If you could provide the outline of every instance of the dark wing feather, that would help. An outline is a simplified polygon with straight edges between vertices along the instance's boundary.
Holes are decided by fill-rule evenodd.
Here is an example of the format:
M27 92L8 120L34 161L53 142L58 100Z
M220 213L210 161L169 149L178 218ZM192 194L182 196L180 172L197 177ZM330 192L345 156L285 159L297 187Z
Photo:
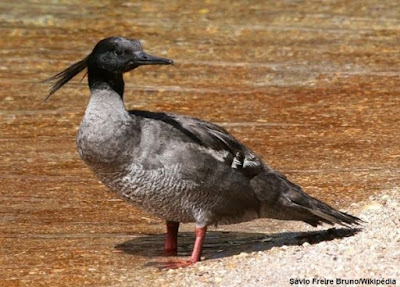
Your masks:
M263 168L263 163L251 150L237 140L227 131L223 127L198 119L184 116L165 113L158 113L146 111L132 110L130 114L140 117L147 118L163 122L178 130L195 143L203 147L217 151L226 151L230 153L232 158L231 167L239 170L248 177L251 178L258 174Z

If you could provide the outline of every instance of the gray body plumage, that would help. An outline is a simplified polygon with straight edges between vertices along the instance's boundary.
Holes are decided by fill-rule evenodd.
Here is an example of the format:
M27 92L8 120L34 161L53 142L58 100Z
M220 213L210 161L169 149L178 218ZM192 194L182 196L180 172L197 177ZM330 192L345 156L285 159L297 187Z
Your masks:
M227 224L241 222L261 217L266 217L291 220L302 220L313 225L323 222L346 223L347 215L334 210L304 193L300 188L266 165L249 149L235 139L221 127L197 119L171 114L126 110L121 96L111 89L92 89L90 101L79 129L77 140L79 154L101 181L123 199L139 206L169 221L184 222L196 222L196 226L206 226L212 224ZM325 209L328 213L318 212L313 210ZM335 216L339 216L340 220L334 220Z

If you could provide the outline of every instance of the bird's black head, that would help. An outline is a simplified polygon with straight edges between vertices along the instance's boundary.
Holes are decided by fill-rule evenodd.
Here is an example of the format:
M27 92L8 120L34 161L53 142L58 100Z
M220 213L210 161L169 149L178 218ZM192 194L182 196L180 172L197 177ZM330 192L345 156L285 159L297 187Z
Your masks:
M144 52L139 41L120 37L111 37L102 40L95 46L91 54L88 56L87 63L89 69L93 68L108 71L114 73L124 73L136 68L141 65L165 65L172 64L173 60L158 57L147 54Z
M169 59L153 56L144 52L139 41L122 37L109 37L98 42L91 53L87 57L71 66L65 70L44 81L55 81L50 90L49 94L46 98L45 101L60 88L80 72L87 68L88 68L89 78L89 83L91 74L107 78L107 77L116 78L120 77L122 80L122 74L143 65L166 65L173 64L173 61Z

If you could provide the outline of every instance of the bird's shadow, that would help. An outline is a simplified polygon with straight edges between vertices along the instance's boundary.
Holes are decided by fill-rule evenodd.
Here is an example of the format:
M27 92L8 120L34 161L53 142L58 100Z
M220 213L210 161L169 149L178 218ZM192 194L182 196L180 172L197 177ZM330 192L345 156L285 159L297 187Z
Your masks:
M246 252L265 251L275 247L295 245L301 245L306 242L314 244L325 241L353 236L362 229L356 228L351 229L347 228L332 228L327 230L303 232L287 232L270 234L258 233L213 231L207 232L206 238L203 249L203 255L206 260L227 257ZM124 242L115 246L116 250L129 254L146 257L159 257L164 256L163 246L164 247L165 234L159 234L155 235L145 235ZM190 232L181 232L178 237L178 256L183 256L187 257L191 255L194 242L194 234Z

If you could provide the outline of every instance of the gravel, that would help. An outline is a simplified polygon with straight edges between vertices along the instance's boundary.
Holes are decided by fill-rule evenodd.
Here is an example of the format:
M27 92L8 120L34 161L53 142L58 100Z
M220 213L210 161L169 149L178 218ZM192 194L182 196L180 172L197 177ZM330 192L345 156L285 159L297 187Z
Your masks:
M379 285L392 286L400 283L400 197L399 188L370 198L368 201L354 204L347 211L358 216L365 221L362 229L349 236L349 230L339 228L330 230L322 234L326 239L302 242L297 238L297 244L278 244L274 241L274 247L261 251L247 253L243 252L239 254L218 259L205 260L190 267L181 269L164 271L151 285L158 286L375 286ZM298 228L309 233L317 229L298 223ZM326 225L316 230L327 230ZM370 280L365 282L359 280Z

